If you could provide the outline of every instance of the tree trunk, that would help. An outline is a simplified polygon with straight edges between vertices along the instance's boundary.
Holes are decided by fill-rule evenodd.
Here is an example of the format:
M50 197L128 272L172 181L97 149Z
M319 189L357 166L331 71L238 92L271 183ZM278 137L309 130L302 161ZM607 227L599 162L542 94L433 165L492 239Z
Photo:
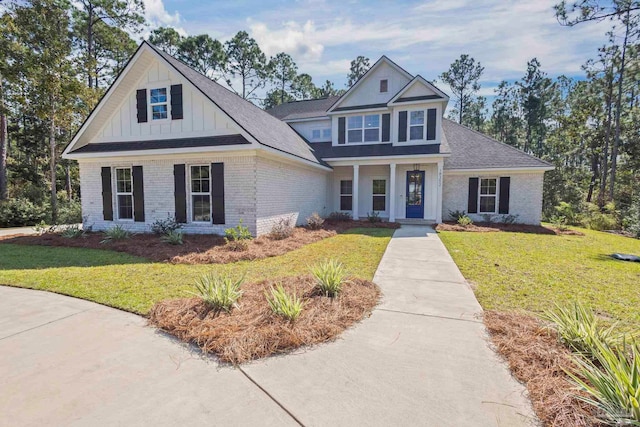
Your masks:
M612 201L614 200L615 183L616 175L618 150L620 145L621 123L622 98L624 75L625 69L626 51L628 39L630 22L630 10L627 8L626 19L626 24L625 35L622 50L621 61L619 73L618 87L617 102L615 118L615 135L611 158L611 178L610 183L609 196Z
M88 5L87 38L87 68L88 86L90 89L93 88L93 80L92 76L93 62L93 22L94 16L93 4L89 1Z
M592 174L589 186L588 193L586 200L587 203L591 203L598 176L598 157L597 153L593 153L592 160L591 171L592 169Z
M51 193L50 197L51 204L52 222L54 225L57 221L57 199L56 176L56 148L55 125L54 116L55 118L55 107L52 106L52 114L50 122L49 136L50 154L50 165Z
M65 167L65 179L67 198L68 201L71 202L73 197L72 196L72 189L71 176L70 165L69 161L67 161Z
M613 89L613 61L611 65L612 68L609 77L606 97L607 105L607 111L605 137L605 144L602 157L601 177L600 190L598 201L599 206L602 207L606 204L606 194L608 170L608 162L611 133L611 124Z
M7 162L8 148L8 133L7 120L4 102L3 79L0 73L0 201L8 198Z

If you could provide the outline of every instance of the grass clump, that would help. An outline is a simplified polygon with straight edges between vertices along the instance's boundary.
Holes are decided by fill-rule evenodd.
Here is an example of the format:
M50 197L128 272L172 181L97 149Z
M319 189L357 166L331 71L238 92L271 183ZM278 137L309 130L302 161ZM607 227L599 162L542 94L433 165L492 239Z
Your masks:
M79 225L76 224L65 227L64 228L61 233L61 236L65 238L72 239L78 238L84 235L84 232Z
M176 229L177 230L172 230L168 231L162 236L160 237L161 241L167 243L171 245L183 245L184 241L183 240L183 235L181 231Z
M271 286L270 292L265 295L268 303L273 313L293 322L299 317L302 312L304 303L295 293L289 294L286 292L281 283L278 283L275 288Z
M109 229L104 232L105 238L99 243L109 243L113 241L122 240L127 239L131 237L131 232L126 229L120 225L116 225Z
M242 295L241 285L244 281L245 275L239 279L235 279L228 275L219 275L212 273L207 273L195 282L196 292L191 292L198 297L211 309L215 311L223 311L230 312L233 308L237 306L237 302Z
M608 347L614 349L619 347L624 340L624 335L616 331L617 324L607 327L603 327L594 312L589 308L578 302L574 302L574 304L569 306L564 306L556 305L555 309L545 311L542 315L543 318L551 323L551 327L557 331L560 341L565 345L575 352L591 359L595 359L599 348L598 344L602 343Z
M330 297L334 297L339 294L346 279L346 273L344 265L340 262L334 259L333 259L316 264L317 265L311 267L311 272L317 284L318 290L324 295Z

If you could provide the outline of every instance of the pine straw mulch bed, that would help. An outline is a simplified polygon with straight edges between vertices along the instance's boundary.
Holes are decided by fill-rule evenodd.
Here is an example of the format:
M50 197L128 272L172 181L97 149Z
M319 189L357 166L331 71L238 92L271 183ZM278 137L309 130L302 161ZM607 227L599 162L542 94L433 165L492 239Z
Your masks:
M553 227L539 225L515 224L493 223L478 222L467 226L464 226L457 223L448 221L437 225L436 228L437 231L451 231L474 232L511 232L554 235L567 235L584 236L584 234L576 230L568 229L561 229Z
M571 357L571 352L559 342L555 333L545 328L541 321L534 316L511 312L485 311L484 322L498 353L506 359L513 374L517 379L526 385L535 411L545 426L562 427L591 427L600 426L593 408L575 397L578 392L563 369L576 369Z
M346 283L338 297L330 298L318 294L312 276L300 276L242 285L243 293L238 306L229 313L212 311L198 298L175 299L158 302L150 311L149 323L184 341L196 344L205 352L215 354L223 362L239 364L271 355L333 340L346 329L370 314L380 298L380 289L370 281L353 278ZM292 323L272 313L264 294L275 283L281 283L288 293L295 292L305 303L299 319Z
M253 260L278 256L353 228L399 228L400 224L383 222L375 223L364 221L346 221L328 224L319 230L312 230L302 227L295 228L292 236L281 240L274 240L266 234L250 241L245 251L232 251L227 248L223 237L216 235L185 234L183 238L184 245L171 245L160 240L160 236L146 233L134 234L127 239L105 243L100 243L105 237L103 233L96 232L88 233L78 238L65 238L55 233L48 233L40 235L17 235L0 237L0 242L16 244L101 249L107 249L130 254L158 262L167 262L175 264L223 264L246 260Z

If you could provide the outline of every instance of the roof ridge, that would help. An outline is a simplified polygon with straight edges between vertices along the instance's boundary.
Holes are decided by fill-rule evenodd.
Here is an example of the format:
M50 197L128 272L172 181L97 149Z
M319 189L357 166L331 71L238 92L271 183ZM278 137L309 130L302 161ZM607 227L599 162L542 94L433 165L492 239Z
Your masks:
M490 136L466 126L447 118L443 117L443 120L468 130L478 135L490 140L519 153L527 156L538 161L545 163L550 166L555 166L547 161L537 157L522 150L518 148L500 141Z

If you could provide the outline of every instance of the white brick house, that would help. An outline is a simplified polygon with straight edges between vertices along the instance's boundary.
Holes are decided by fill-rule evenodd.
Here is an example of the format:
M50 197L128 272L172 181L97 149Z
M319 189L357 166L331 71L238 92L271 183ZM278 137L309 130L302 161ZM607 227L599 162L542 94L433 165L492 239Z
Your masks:
M291 217L299 224L315 211L324 216L334 211L347 211L357 218L374 211L388 220L414 219L439 222L451 211L463 210L480 219L485 215L516 215L520 222L536 224L540 221L542 198L542 177L549 164L441 117L449 98L422 77L411 75L384 56L344 96L284 104L265 112L144 41L63 153L63 157L79 161L83 218L98 231L120 223L133 231L146 232L155 220L175 217L188 233L220 233L243 220L254 235L266 234L280 218Z

